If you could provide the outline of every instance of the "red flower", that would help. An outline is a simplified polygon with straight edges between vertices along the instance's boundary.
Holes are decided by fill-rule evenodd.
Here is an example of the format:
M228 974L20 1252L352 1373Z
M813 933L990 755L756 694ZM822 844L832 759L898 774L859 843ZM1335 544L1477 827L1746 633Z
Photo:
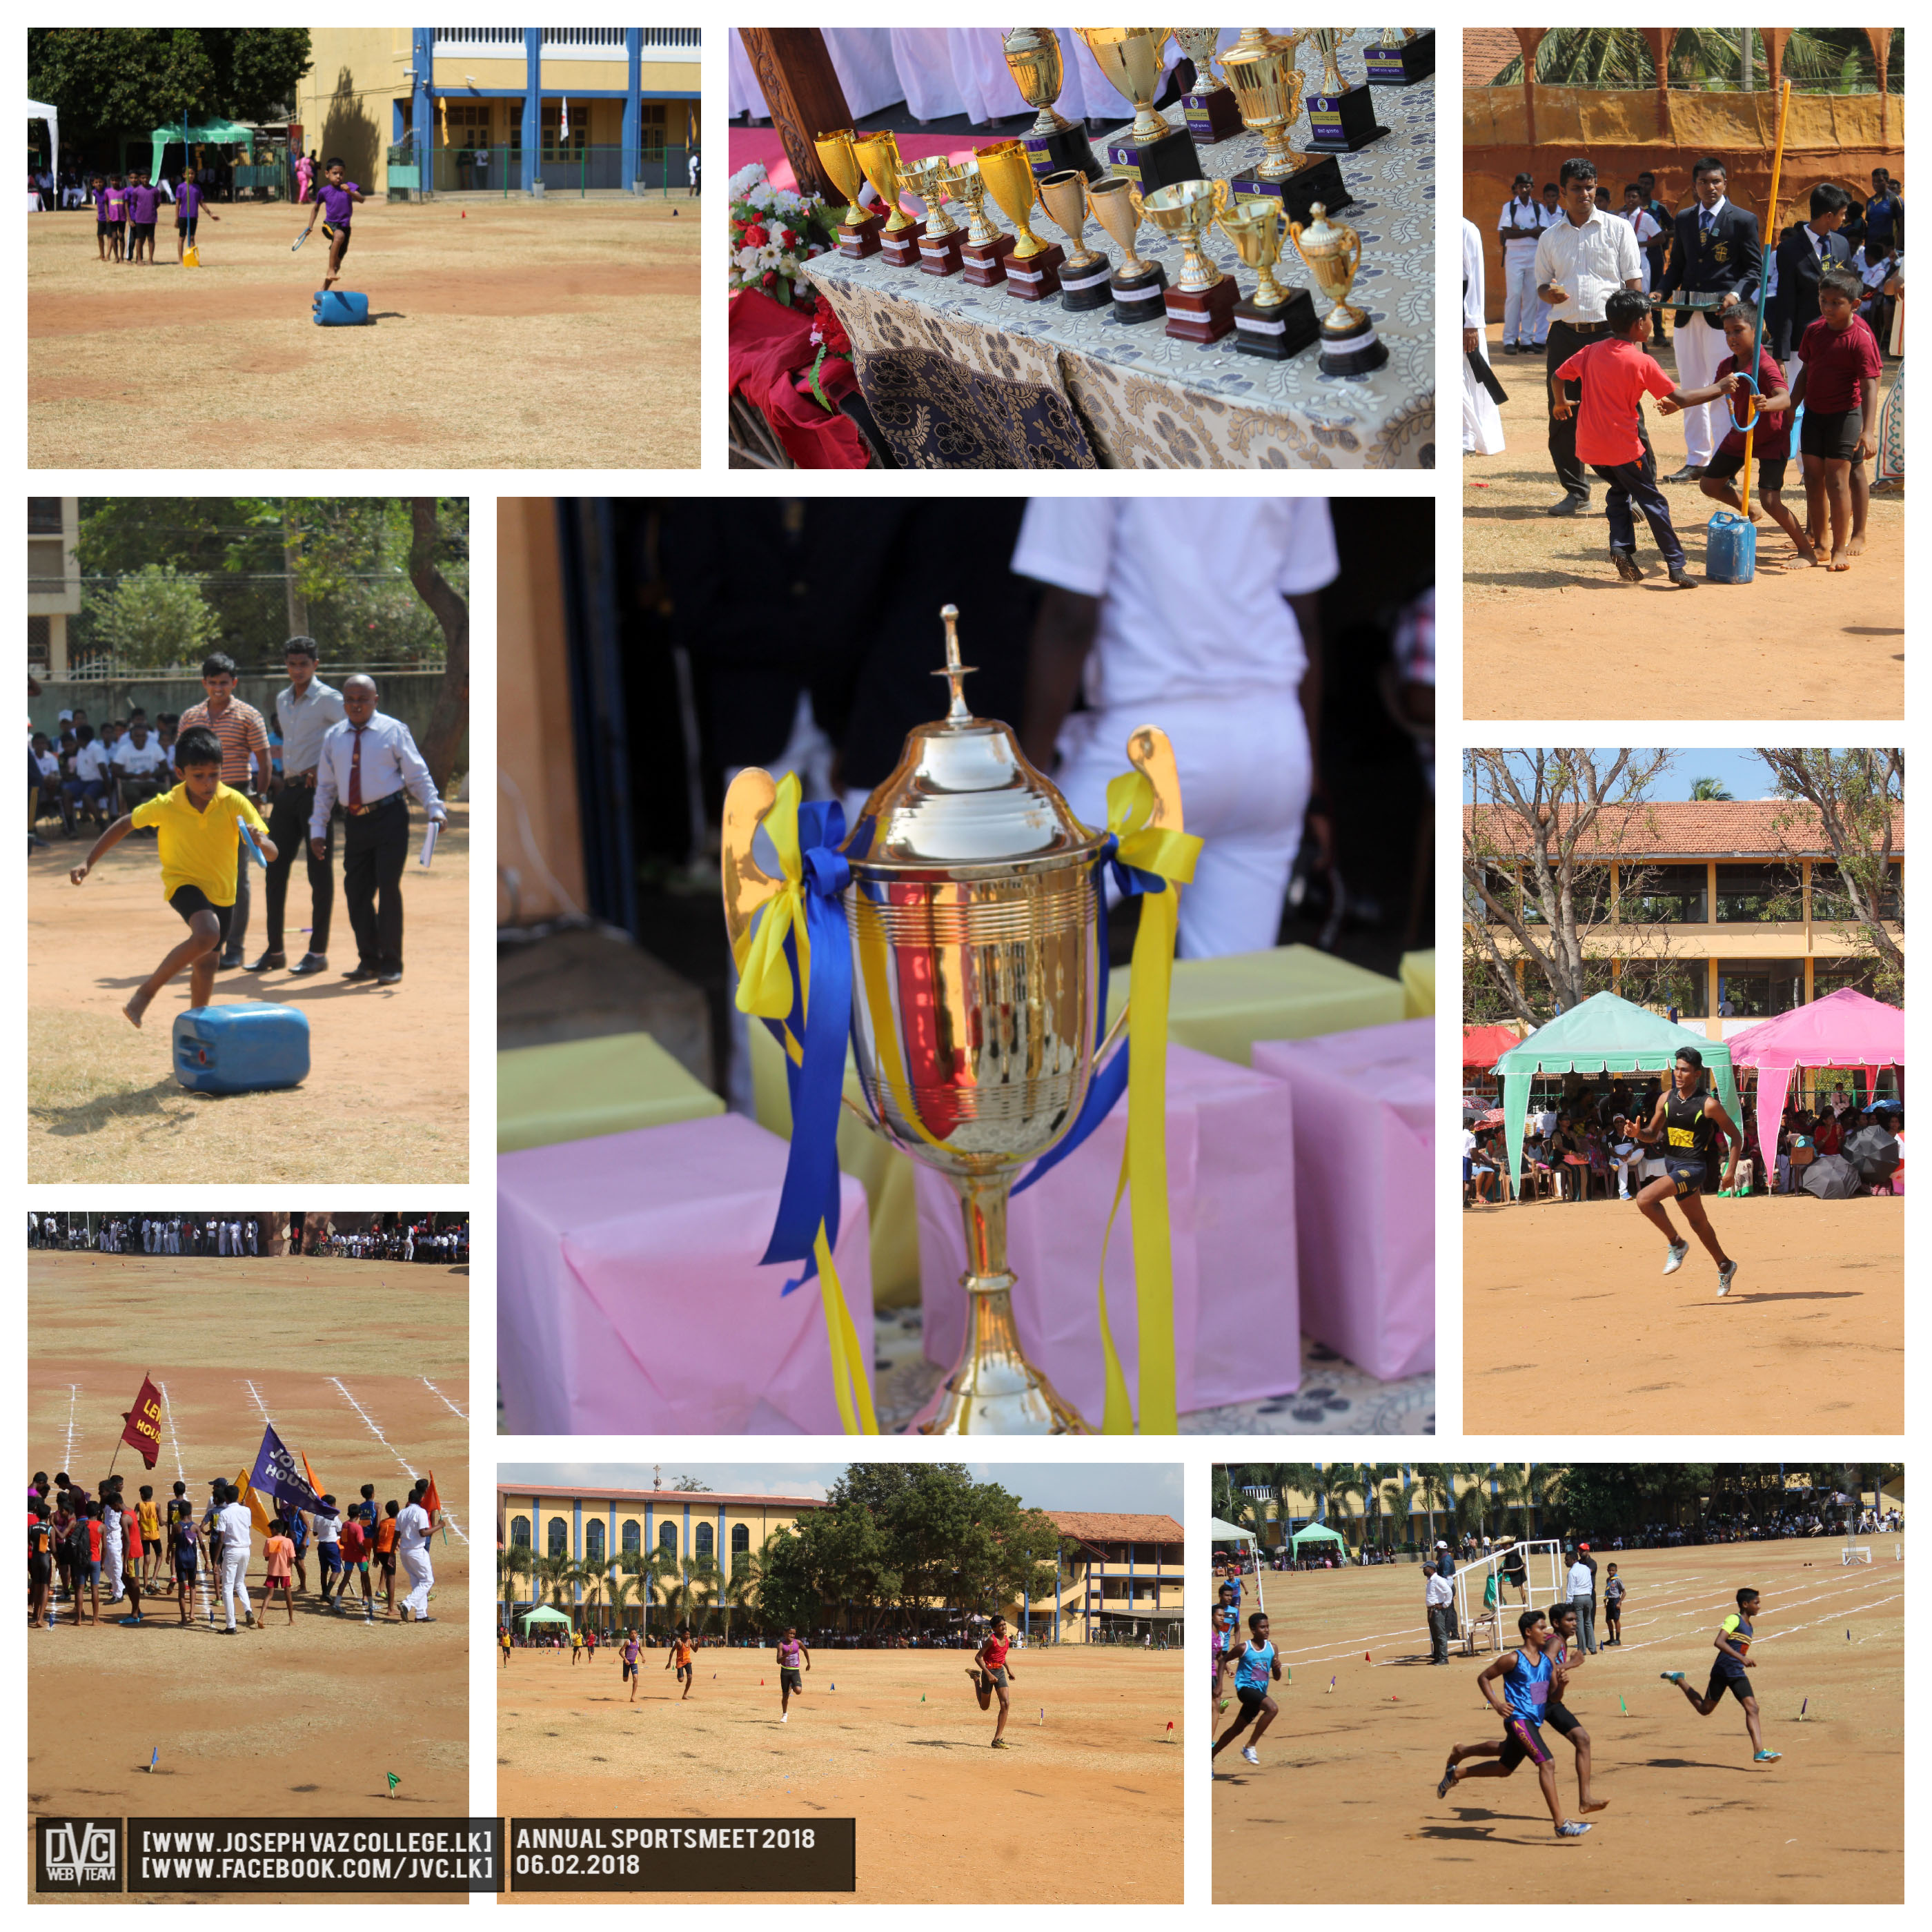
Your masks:
M743 239L746 246L764 247L768 244L768 232L761 224L754 223L747 226L743 232Z
M850 341L834 308L822 293L817 297L814 316L813 339L822 345L829 353L850 359L852 352Z
M781 227L777 230L776 238L776 245L782 250L790 250L794 244L795 238L788 230Z

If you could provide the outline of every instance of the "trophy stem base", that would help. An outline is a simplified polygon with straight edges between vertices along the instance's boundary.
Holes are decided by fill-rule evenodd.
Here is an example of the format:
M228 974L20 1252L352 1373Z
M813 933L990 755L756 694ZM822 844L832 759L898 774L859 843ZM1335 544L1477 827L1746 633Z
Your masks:
M1202 291L1170 286L1165 296L1166 336L1204 346L1213 344L1235 328L1234 309L1239 299L1239 290L1232 278L1225 274L1211 286Z
M1321 336L1322 347L1318 364L1322 374L1340 377L1364 376L1383 366L1390 359L1388 346L1380 341L1372 322L1365 317L1359 327L1344 334L1331 334L1324 325Z
M1152 263L1147 272L1130 277L1117 272L1110 280L1114 321L1129 325L1161 320L1166 312L1161 299L1167 286L1166 270L1161 264Z
M1424 30L1410 41L1370 46L1366 51L1367 79L1372 86L1404 87L1433 76L1436 70L1436 37L1434 30Z
M1096 252L1087 256L1071 258L1062 265L1060 272L1061 308L1068 312L1082 312L1106 306L1112 298L1111 260L1104 253Z
M943 278L960 272L962 267L962 251L965 234L962 231L956 230L935 237L928 233L922 237L920 245L920 266L923 273Z
M1313 204L1321 202L1330 216L1354 202L1333 154L1323 154L1283 180L1274 180L1251 174L1230 182L1231 191L1236 195L1268 195L1281 201L1286 219L1307 224Z
M1238 302L1233 311L1236 334L1234 346L1241 352L1270 359L1288 359L1318 339L1320 326L1310 292L1305 289L1294 289L1282 303L1264 306L1250 298Z
M1192 134L1184 127L1142 146L1136 145L1130 136L1108 142L1106 152L1112 170L1127 176L1138 184L1144 194L1154 193L1160 188L1203 178L1208 172L1201 164Z
M958 1366L910 1424L908 1432L942 1436L1090 1434L1093 1432L1079 1412L1058 1394L1048 1378L1026 1359L1020 1346L1011 1304L1010 1275L988 1279L964 1276L968 1300L967 1329Z
M1107 170L1093 151L1084 124L1076 124L1043 137L1030 133L1022 138L1036 180L1049 174L1078 170L1090 182L1101 179Z
M886 262L896 267L914 267L920 262L920 244L924 232L924 222L914 222L894 233L887 230L881 236L881 252Z
M1244 126L1236 95L1230 88L1222 86L1208 92L1183 95L1183 106L1188 130L1198 144L1215 145L1240 132Z
M879 231L884 224L884 215L876 214L860 219L848 218L839 228L836 252L850 259L862 259L881 251ZM855 208L851 213L856 218L858 212Z
M1016 250L1006 258L1005 266L1009 292L1020 300L1042 302L1060 292L1060 284L1058 271L1065 254L1058 244L1051 244L1031 256L1022 257Z
M1367 88L1352 88L1342 94L1312 96L1306 104L1310 134L1309 151L1333 154L1354 152L1388 134L1389 129L1376 124L1375 103Z
M968 242L962 248L966 284L985 288L995 286L1006 279L1005 258L1010 254L1016 244L1013 236L1001 233L992 243L980 244Z

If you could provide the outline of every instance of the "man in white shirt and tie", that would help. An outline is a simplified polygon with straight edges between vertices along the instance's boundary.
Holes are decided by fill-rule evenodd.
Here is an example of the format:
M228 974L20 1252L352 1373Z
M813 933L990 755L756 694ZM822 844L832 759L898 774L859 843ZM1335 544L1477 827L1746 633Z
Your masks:
M1449 1579L1433 1562L1425 1564L1425 1604L1431 1643L1430 1664L1449 1664L1448 1647L1453 1613L1454 1589Z
M311 851L319 858L326 855L326 834L330 814L339 800L346 813L344 893L358 948L358 964L342 976L350 982L394 986L402 980L403 911L400 880L409 848L408 796L413 794L432 821L440 825L447 818L433 781L406 725L377 711L376 682L359 673L346 680L341 694L346 716L322 739L310 827Z
M323 737L346 714L341 693L319 679L319 650L313 638L297 635L284 645L289 686L275 697L275 712L283 742L282 773L272 784L267 822L278 856L266 868L266 950L249 970L257 974L285 968L284 929L289 878L298 845L304 854L311 902L311 923L308 949L291 971L292 977L311 975L326 969L333 907L332 818L324 825L322 854L313 850L308 838Z
M251 1626L254 1622L248 1594L246 1573L252 1550L253 1516L232 1484L222 1486L223 1504L216 1515L216 1526L220 1538L220 1589L226 1619L226 1634L236 1633L236 1605L238 1597L244 1619Z

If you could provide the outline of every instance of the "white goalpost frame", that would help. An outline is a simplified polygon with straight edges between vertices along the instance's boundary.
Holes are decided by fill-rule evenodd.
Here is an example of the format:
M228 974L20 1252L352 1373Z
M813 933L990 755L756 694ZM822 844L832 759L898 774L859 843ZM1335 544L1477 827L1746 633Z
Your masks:
M1564 1590L1562 1545L1555 1539L1519 1540L1510 1548L1459 1564L1452 1580L1458 1629L1466 1634L1471 1622L1470 1584L1494 1572L1500 1577L1504 1562L1516 1551L1524 1556L1529 1606L1546 1609L1552 1604L1568 1600ZM1540 1589L1535 1581L1539 1559L1546 1565L1547 1591ZM1480 1592L1476 1598L1478 1611L1482 1605ZM1501 1604L1502 1587L1499 1582L1498 1600Z

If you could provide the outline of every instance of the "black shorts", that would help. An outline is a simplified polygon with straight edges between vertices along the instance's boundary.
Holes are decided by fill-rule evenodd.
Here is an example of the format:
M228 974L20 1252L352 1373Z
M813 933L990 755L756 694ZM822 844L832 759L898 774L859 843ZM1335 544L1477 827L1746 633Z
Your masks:
M106 220L97 218L97 236L105 236L114 234L118 225Z
M134 238L137 241L144 238L152 240L154 237L156 224L153 222L134 222L130 224Z
M674 1671L674 1680L694 1682L694 1666L688 1665L676 1666Z
M1759 458L1757 488L1760 493L1782 490L1788 465L1788 458ZM1706 476L1725 479L1738 475L1744 465L1743 452L1726 452L1720 450L1712 455L1706 466Z
M1546 1704L1544 1724L1566 1737L1581 1728L1580 1722L1560 1700L1552 1699Z
M1861 407L1830 413L1818 413L1806 407L1801 432L1801 450L1804 455L1827 459L1854 459L1863 430L1863 413Z
M1511 1771L1526 1758L1538 1767L1550 1762L1552 1755L1541 1736L1540 1726L1516 1718L1506 1720L1505 1735L1499 1762L1504 1771Z
M781 1688L802 1694L802 1671L797 1668L781 1667Z
M346 256L352 236L351 225L346 223L338 227L325 220L321 224L325 236L332 244L339 241L341 254Z
M176 1574L178 1580L191 1581L196 1576L199 1558L177 1554L174 1560Z
M1672 1162L1667 1163L1667 1175L1673 1185L1675 1197L1680 1199L1702 1193L1711 1186L1708 1164L1702 1161Z
M1731 1692L1742 1705L1755 1696L1748 1679L1742 1672L1734 1676L1726 1673L1720 1666L1714 1666L1704 1697L1706 1702L1714 1702L1720 1700L1726 1690Z
M233 905L215 905L200 887L184 883L169 896L169 902L185 921L191 923L194 914L206 909L217 917L222 941L226 941Z
M30 1580L36 1583L46 1583L52 1581L52 1559L47 1553L30 1556L29 1561Z
M1251 1716L1259 1712L1269 1695L1268 1690L1262 1688L1237 1686L1235 1694L1244 1714Z
M194 240L198 224L198 217L182 217L178 215L175 224L178 234L182 235L190 242Z

